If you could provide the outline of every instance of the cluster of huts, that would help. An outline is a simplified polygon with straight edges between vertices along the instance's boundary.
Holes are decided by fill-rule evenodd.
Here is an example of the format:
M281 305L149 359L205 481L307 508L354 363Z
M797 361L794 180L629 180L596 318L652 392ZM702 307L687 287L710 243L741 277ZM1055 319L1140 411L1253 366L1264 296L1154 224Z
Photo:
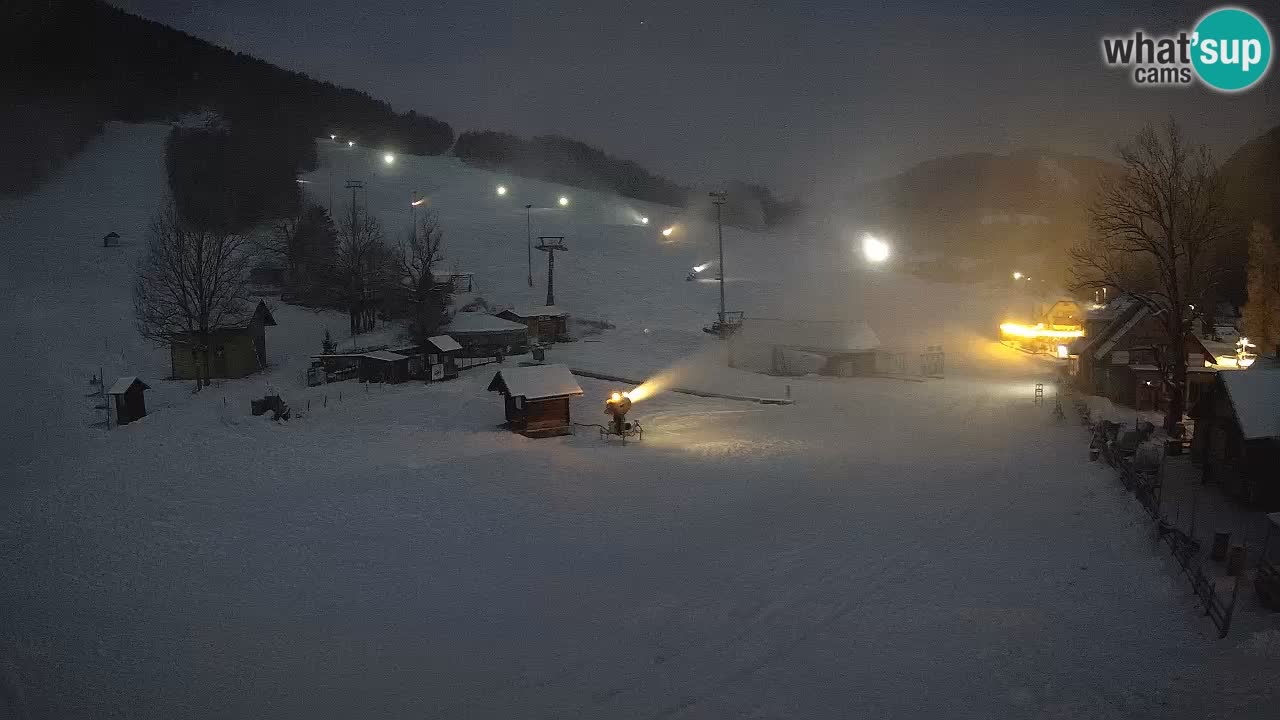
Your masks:
M1280 347L1261 355L1243 368L1233 357L1218 357L1219 346L1189 331L1184 338L1187 378L1185 404L1193 429L1190 441L1193 461L1198 462L1205 481L1220 484L1227 493L1251 503L1280 508L1280 406ZM1086 394L1104 396L1117 403L1140 410L1166 411L1167 406L1161 364L1172 343L1164 324L1147 306L1123 296L1086 314L1085 335L1067 346L1068 372L1075 387Z

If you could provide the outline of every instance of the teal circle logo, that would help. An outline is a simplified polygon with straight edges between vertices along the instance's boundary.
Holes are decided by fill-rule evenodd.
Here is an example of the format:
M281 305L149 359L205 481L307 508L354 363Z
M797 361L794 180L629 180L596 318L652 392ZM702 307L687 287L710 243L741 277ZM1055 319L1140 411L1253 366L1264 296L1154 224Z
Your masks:
M1194 29L1192 56L1192 63L1200 79L1214 89L1226 92L1234 92L1247 89L1261 80L1269 69L1272 53L1272 43L1269 31L1260 19L1249 11L1237 8L1220 8L1204 16Z

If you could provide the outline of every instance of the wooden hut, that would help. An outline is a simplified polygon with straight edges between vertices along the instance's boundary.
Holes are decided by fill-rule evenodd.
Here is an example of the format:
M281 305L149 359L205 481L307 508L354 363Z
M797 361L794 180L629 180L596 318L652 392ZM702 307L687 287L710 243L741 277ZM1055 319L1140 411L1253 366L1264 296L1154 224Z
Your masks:
M123 425L146 416L144 391L151 388L135 376L126 376L118 379L106 393L110 398L110 407L118 425Z
M358 363L359 371L359 378L361 382L376 382L392 384L399 384L407 381L409 377L409 356L387 350L379 350L364 353L360 355Z
M449 335L461 345L460 356L467 357L502 356L527 352L528 346L528 329L526 325L482 312L459 312L451 320L445 329Z
M264 302L260 301L252 313L239 323L215 330L208 339L209 367L210 378L240 378L251 374L266 366L267 362L265 327L276 326L276 321ZM203 375L203 364L202 339L196 333L184 333L175 337L170 346L172 377L176 379L192 379Z
M496 374L488 387L488 391L495 391L504 395L507 426L512 430L530 437L545 437L568 434L572 431L570 412L570 398L584 393L566 366L557 364L504 369Z
M497 317L523 324L528 328L528 339L545 343L569 341L568 326L568 313L556 306L532 306L513 308L497 313Z
M1193 454L1201 460L1204 482L1219 482L1227 493L1248 501L1270 507L1280 504L1280 478L1275 471L1280 465L1280 369L1221 371L1200 405L1193 440Z
M461 344L447 334L428 338L423 350L424 374L429 381L435 381L458 378L459 373L456 356L462 349Z

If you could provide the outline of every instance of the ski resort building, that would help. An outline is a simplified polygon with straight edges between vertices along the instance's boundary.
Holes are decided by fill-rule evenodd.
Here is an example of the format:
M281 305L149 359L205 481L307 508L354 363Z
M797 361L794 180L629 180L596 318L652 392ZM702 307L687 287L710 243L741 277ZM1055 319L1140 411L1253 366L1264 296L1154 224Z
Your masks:
M497 317L523 324L527 327L529 340L547 343L569 341L567 325L568 313L556 306L531 306L514 308L497 313Z
M1146 305L1131 302L1121 306L1104 327L1072 342L1068 347L1068 369L1079 391L1089 394L1105 396L1114 402L1140 410L1159 410L1164 408L1163 375L1158 361L1167 351L1171 341L1163 321L1154 315ZM1212 383L1216 370L1206 365L1216 360L1214 356L1193 333L1188 332L1184 338L1185 358L1187 365L1187 407L1194 407L1203 389Z
M730 340L730 362L732 366L779 375L799 375L809 373L846 377L873 374L876 370L876 354L880 344L878 337L864 321L795 320L772 318L744 318L741 327Z
M503 369L496 374L488 387L489 391L500 392L504 396L507 426L514 431L530 437L547 437L572 433L570 410L570 399L584 393L566 366L558 364Z
M209 345L208 370L211 378L242 378L266 367L267 359L265 327L276 326L276 321L264 302L260 301L252 313L242 323L218 329L212 333L208 341ZM174 338L170 346L171 374L174 379L193 379L204 374L202 340L193 333L184 333Z
M455 315L446 328L448 335L458 342L461 346L460 356L501 356L524 353L528 348L529 336L528 327L524 324L481 312L460 312Z

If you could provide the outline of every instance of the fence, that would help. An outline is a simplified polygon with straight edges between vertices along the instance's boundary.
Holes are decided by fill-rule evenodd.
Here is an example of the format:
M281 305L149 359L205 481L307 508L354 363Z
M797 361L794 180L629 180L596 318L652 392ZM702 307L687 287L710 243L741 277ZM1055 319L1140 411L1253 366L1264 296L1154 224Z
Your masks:
M1157 537L1164 541L1209 617L1218 629L1219 638L1225 638L1229 632L1242 578L1248 574L1245 566L1237 568L1234 585L1229 597L1224 600L1211 573L1206 571L1207 564L1200 552L1201 544L1194 536L1194 504L1191 532L1183 531L1162 512L1161 502L1164 490L1162 466L1137 463L1135 454L1122 449L1116 439L1123 426L1105 421L1094 423L1087 403L1077 397L1076 406L1082 424L1092 432L1091 456L1094 450L1108 465L1117 470L1122 483L1136 497L1147 514L1156 522Z

